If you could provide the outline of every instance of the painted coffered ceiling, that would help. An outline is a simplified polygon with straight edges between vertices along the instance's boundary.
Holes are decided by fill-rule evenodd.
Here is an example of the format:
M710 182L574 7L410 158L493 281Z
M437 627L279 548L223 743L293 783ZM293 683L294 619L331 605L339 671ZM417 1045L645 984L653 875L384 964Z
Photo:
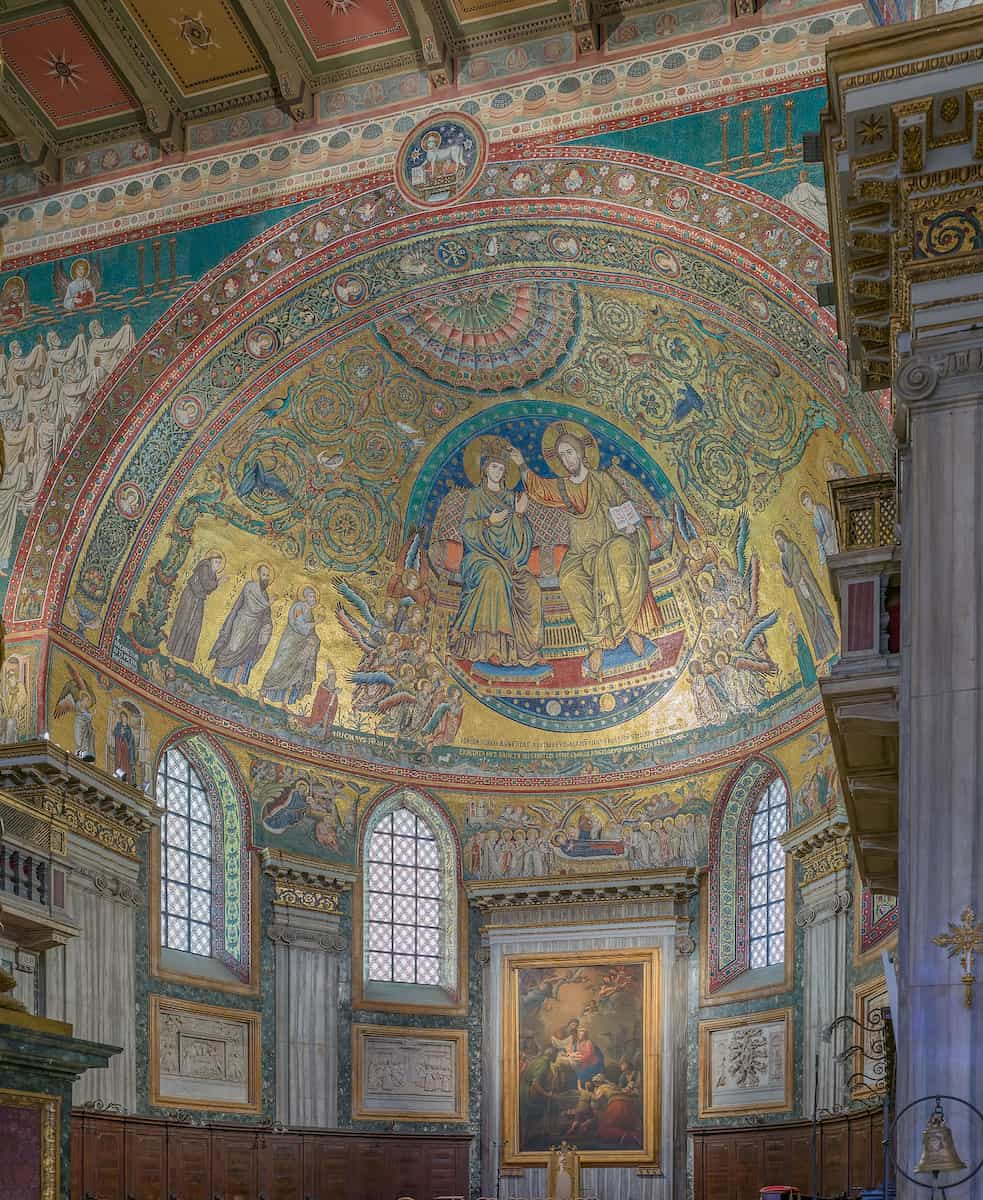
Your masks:
M243 140L243 136L281 136L298 125L336 120L340 90L360 86L360 111L385 110L402 101L456 96L493 78L523 78L554 66L616 57L644 42L671 40L679 20L657 21L658 13L674 6L663 0L543 0L537 4L507 0L203 0L167 5L157 0L8 0L0 5L0 40L5 66L0 83L0 170L30 170L39 189L165 157ZM739 23L759 7L758 0L729 0L723 23Z

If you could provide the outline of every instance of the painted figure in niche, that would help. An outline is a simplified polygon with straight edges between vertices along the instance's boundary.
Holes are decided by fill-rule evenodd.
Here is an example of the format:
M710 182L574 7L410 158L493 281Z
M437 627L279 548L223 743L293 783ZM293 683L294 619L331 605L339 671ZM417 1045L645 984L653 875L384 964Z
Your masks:
M53 714L56 718L73 712L73 733L76 756L84 761L91 762L95 760L93 719L96 705L95 697L88 683L69 664L67 668L69 678L58 696Z
M137 748L129 712L121 705L113 731L113 767L115 772L122 772L126 780L131 783L135 783L138 761Z
M22 660L16 657L11 657L3 665L3 685L0 697L0 741L4 744L14 744L27 736L30 722L30 702L25 682L22 676L22 665L26 674L26 663L22 664Z
M267 563L259 563L255 569L255 578L245 583L232 609L227 616L208 657L214 661L213 676L236 689L247 684L252 669L261 657L272 635L271 599L268 590L273 578L272 568Z
M25 279L17 274L8 278L0 291L0 325L12 325L20 323L26 317L28 304L27 295L27 285Z
M222 578L222 571L225 563L224 554L214 549L209 549L198 563L185 585L178 603L167 644L168 653L173 657L192 663L196 657L203 621L205 603L208 596L216 590Z
M287 706L294 704L311 692L316 677L320 640L316 630L316 619L318 596L316 589L310 586L304 586L289 610L286 627L283 631L272 662L264 677L261 688L263 696L269 701Z
M93 272L93 267L88 260L80 258L71 265L70 274L66 275L62 267L56 266L54 273L54 285L56 293L61 293L63 307L70 312L92 306L96 300L98 281L98 271Z
M604 649L617 649L625 640L636 657L644 655L644 635L658 623L658 613L653 615L648 583L649 533L630 496L609 470L598 470L599 452L594 436L573 422L554 422L543 434L543 456L557 474L553 479L539 476L526 465L520 449L510 447L510 458L520 469L528 496L545 507L561 509L570 521L569 547L559 570L559 586L589 651L584 670L595 676L600 672Z
M475 486L468 497L461 520L461 532L464 549L461 569L462 585L458 610L451 624L448 637L450 649L458 658L500 665L531 665L542 662L542 601L539 585L527 566L533 547L533 528L527 516L529 493L515 493L518 471L501 439L483 438L469 446L465 453L465 469Z
M814 573L804 553L783 528L777 527L774 532L774 538L779 551L783 579L786 585L795 592L802 618L812 644L816 660L822 661L836 654L840 649L834 619Z
M836 527L829 507L815 499L807 490L803 489L800 493L800 502L804 510L809 516L815 531L820 565L826 565L828 558L838 552L838 539Z

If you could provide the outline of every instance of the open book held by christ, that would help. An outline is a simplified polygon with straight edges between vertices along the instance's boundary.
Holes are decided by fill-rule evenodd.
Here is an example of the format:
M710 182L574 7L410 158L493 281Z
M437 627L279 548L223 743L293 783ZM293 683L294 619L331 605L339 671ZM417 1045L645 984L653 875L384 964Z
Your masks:
M638 526L642 518L631 498L626 500L617 506L609 507L609 515L616 529L622 533L630 533Z

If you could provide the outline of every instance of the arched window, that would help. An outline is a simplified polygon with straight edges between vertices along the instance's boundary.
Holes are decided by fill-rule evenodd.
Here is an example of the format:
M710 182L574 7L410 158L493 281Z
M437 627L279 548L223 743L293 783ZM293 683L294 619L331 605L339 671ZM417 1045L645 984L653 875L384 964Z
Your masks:
M756 755L740 764L726 780L717 797L710 820L709 865L705 902L706 947L705 970L701 976L701 990L704 1002L724 1002L746 991L778 993L791 987L791 959L786 908L788 893L784 850L778 838L788 830L789 796L786 782L773 761Z
M432 827L425 818L403 806L376 821L368 846L366 865L366 893L368 904L368 978L376 981L439 985L442 931L440 909L445 883L441 876L440 856Z
M785 962L785 920L786 912L785 851L778 839L788 829L788 798L783 780L777 776L762 794L751 822L748 869L749 885L749 967L753 969Z
M453 831L437 807L415 792L403 791L384 800L370 815L361 838L362 879L360 936L361 968L356 986L356 997L383 1007L411 1003L450 1008L461 1002L461 970L459 959L457 846Z
M158 773L157 794L167 810L162 822L161 890L161 942L165 947L207 957L211 957L213 824L212 813L204 786L186 755L176 748L170 748L163 755Z
M240 773L219 745L203 732L186 732L171 740L163 749L157 768L156 799L163 810L159 842L154 843L151 874L155 881L152 898L151 973L161 978L194 983L206 978L219 988L242 992L254 991L257 982L251 974L256 929L252 909L254 886L248 799Z

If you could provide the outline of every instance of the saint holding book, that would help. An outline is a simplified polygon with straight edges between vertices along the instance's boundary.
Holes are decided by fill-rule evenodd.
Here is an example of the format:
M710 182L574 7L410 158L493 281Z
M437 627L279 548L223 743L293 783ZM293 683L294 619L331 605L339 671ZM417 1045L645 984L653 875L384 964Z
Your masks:
M529 468L518 448L510 447L510 459L521 468L524 485L530 499L548 508L561 509L569 519L569 546L559 569L559 586L589 650L586 672L596 676L601 670L603 651L617 649L625 639L636 657L644 655L644 636L660 623L649 590L648 564L651 546L648 528L626 487L618 480L616 470L599 468L599 448L591 432L573 421L556 421L545 429L542 445L543 455L556 474L555 478L542 477Z

